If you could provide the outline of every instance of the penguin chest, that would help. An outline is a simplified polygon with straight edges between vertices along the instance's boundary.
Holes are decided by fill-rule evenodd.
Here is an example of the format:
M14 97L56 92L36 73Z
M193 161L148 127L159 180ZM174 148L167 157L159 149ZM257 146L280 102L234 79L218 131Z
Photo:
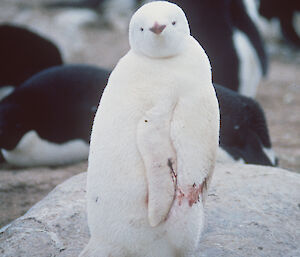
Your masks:
M261 67L257 53L255 49L248 38L243 32L236 30L233 35L233 39L234 43L237 53L239 61L239 69L238 73L239 81L239 93L240 93L249 97L255 97L258 85L262 76L262 71Z

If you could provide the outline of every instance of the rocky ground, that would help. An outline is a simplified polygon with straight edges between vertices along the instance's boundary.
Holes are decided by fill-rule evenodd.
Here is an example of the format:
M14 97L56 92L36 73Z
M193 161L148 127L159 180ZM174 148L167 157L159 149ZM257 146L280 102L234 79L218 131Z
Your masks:
M67 10L45 10L38 5L45 0L1 0L0 17L0 22L11 22L26 25L51 39L58 44L64 56L65 62L70 63L84 63L95 64L107 68L112 68L120 57L125 54L128 49L127 34L126 30L122 30L120 24L114 29L107 27L101 26L102 22L95 13L89 11ZM257 98L265 110L268 122L274 149L280 160L280 167L297 172L300 172L300 63L300 53L287 47L272 43L269 47L271 58L270 69L267 77L260 85ZM48 167L28 169L16 169L3 164L0 168L0 227L23 214L36 202L41 199L58 184L73 175L85 171L88 163L84 162L72 166L53 168ZM84 26L78 26L82 21L86 21Z
M300 257L300 247L299 243L300 237L299 224L300 214L299 210L300 174L294 173L277 168L262 166L235 164L216 164L214 178L210 187L206 203L204 231L195 254L198 257L244 257L248 256L261 257ZM86 192L85 187L86 173L82 173L69 179L55 188L55 189L23 216L0 230L0 253L2 257L42 257L46 256L67 257L73 257L78 255L87 243L89 238L86 215ZM172 208L180 208L185 205L184 200L181 207L176 204Z

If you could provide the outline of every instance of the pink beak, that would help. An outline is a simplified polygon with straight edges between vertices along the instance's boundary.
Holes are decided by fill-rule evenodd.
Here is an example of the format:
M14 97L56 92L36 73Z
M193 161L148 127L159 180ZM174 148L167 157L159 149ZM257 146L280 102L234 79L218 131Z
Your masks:
M153 28L152 26L149 30L158 35L165 29L166 25L160 25L156 22L155 21Z

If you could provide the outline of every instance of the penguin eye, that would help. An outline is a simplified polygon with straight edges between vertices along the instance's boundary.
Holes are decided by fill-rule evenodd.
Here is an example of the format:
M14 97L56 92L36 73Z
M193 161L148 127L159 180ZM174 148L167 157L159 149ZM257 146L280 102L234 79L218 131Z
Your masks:
M144 28L142 27L141 26L140 31L144 31Z
M176 21L174 21L173 20L172 25L176 25Z

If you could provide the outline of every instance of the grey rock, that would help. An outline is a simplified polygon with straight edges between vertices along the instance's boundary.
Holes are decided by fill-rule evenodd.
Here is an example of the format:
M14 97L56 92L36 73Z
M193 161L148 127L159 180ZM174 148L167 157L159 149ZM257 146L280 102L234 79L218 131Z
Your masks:
M250 256L295 257L300 255L300 175L282 169L250 165L223 165L219 164L216 168L206 206L206 224L196 257L245 257ZM44 257L48 256L69 257L77 256L88 241L89 234L86 221L85 202L85 190L86 172L73 177L57 187L46 197L30 209L26 214L0 230L0 255L4 257Z
M32 207L26 214L0 230L0 256L11 257L29 257L76 256L88 241L89 234L86 222L85 201L85 186L86 174L82 173L73 177L65 182L59 185L42 200Z

